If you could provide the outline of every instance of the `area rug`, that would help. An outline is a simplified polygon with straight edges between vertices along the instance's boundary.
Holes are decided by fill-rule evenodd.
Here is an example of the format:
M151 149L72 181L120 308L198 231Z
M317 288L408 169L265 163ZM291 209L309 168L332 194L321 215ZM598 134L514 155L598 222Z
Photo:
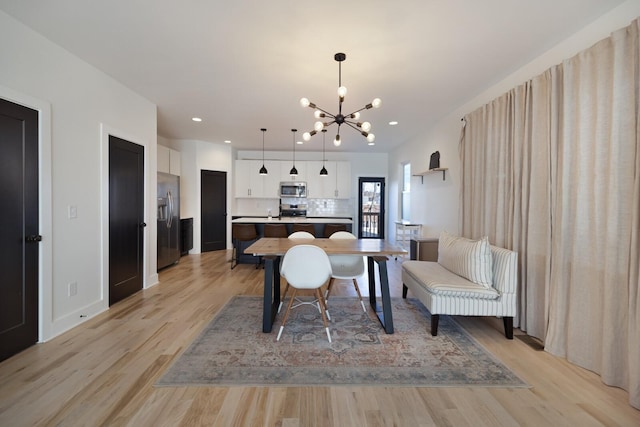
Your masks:
M527 387L525 383L482 347L448 316L440 316L438 336L430 336L429 312L418 300L395 298L391 301L395 334L386 334L371 309L365 314L357 298L331 297L328 306L331 318L330 325L332 344L328 341L318 310L308 304L292 310L280 341L275 340L285 311L277 317L272 333L261 332L262 312L262 297L236 296L227 303L194 341L178 358L155 385L160 386L320 386L349 385L378 386L431 386Z

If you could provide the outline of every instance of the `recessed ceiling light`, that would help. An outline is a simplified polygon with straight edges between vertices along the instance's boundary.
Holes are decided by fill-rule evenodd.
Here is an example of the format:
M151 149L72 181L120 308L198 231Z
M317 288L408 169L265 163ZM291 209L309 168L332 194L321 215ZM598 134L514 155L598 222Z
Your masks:
M202 120L202 119L198 117L194 117L193 116L192 121L197 122L201 122Z
M393 126L398 124L398 121L391 121L390 120L389 125Z
M230 144L231 142L231 140L226 140L224 141L226 144Z

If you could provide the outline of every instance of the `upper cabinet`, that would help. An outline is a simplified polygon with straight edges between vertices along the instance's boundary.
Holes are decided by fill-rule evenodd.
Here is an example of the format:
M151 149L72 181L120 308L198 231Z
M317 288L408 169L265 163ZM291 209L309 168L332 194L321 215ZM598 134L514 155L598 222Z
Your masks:
M235 160L235 197L240 198L278 198L279 183L281 176L281 162L273 160L265 160L264 165L268 172L267 176L259 173L263 163L261 160Z
M344 199L351 198L351 186L352 182L351 171L351 166L350 162L346 161L337 161L336 164L336 185L335 198Z
M327 171L327 175L321 176L320 172L323 166L323 161L307 161L307 180L308 185L307 192L309 198L317 198L346 199L351 197L351 173L350 162L344 161L325 161L324 166Z
M164 146L158 145L157 148L157 171L167 173L174 175L180 176L181 172L181 156L180 152L169 148Z
M293 165L291 161L265 160L264 164L268 171L267 175L260 175L259 171L262 165L262 160L235 160L235 198L279 198L279 182L284 181L302 181L307 182L307 197L321 199L347 199L351 197L351 166L349 161L325 161L325 167L329 173L325 176L321 176L320 171L323 165L323 161L297 161L295 165L299 175L293 177L289 173Z

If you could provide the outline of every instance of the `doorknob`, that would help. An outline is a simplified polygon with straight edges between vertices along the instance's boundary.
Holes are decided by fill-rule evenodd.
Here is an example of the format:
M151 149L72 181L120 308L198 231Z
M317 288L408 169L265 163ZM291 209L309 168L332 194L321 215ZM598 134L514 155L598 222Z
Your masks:
M28 242L38 242L42 241L42 236L40 235L28 235L30 236L26 236L25 241Z
M141 228L143 228L147 226L148 225L144 222L142 222L139 224Z

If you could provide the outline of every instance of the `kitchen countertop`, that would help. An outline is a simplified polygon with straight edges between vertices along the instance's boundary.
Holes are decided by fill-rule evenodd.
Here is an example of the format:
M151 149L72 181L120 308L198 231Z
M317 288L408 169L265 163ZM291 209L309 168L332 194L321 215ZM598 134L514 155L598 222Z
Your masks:
M338 224L354 224L351 219L342 218L320 217L274 217L271 219L264 217L241 217L232 220L231 223L300 223L323 224L327 223Z

